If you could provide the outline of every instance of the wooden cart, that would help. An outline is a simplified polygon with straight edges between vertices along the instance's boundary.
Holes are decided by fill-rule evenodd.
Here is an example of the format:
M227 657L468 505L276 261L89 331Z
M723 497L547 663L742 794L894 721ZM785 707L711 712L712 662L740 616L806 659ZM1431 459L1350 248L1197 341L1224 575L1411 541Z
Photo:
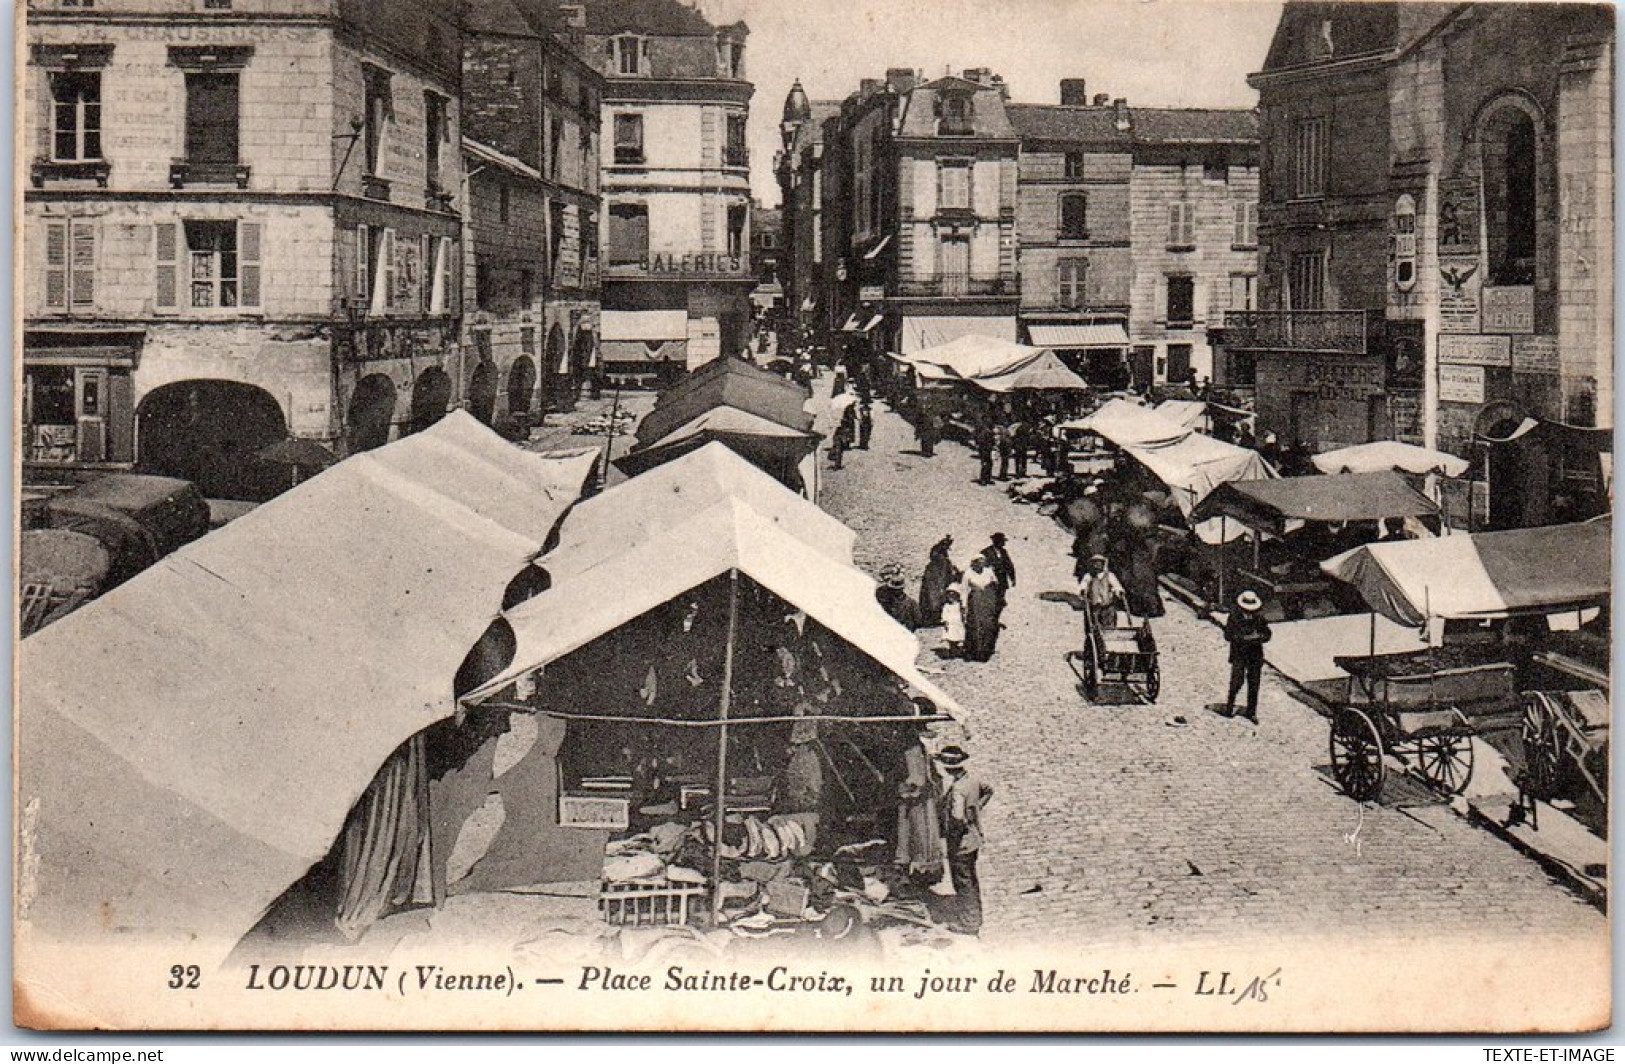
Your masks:
M1513 666L1501 660L1484 660L1477 648L1438 648L1402 654L1336 658L1336 664L1349 674L1347 697L1332 710L1329 744L1333 776L1346 794L1361 802L1379 797L1391 757L1443 795L1458 795L1466 789L1473 771L1473 736L1478 732L1475 719L1517 703Z
M1110 626L1099 624L1090 610L1085 609L1085 637L1083 649L1068 653L1068 662L1079 679L1085 695L1092 701L1097 701L1102 682L1115 682L1127 686L1148 702L1155 702L1160 692L1160 666L1157 645L1149 620L1138 620L1131 614L1117 610Z

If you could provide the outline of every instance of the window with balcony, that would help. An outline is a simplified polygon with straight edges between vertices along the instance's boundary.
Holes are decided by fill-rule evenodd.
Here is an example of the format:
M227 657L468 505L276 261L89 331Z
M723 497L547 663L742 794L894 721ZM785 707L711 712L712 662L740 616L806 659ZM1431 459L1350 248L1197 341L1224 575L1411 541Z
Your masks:
M52 102L52 126L51 130L52 160L58 162L78 162L100 160L102 156L101 135L101 76L99 71L61 71L50 74Z
M648 39L636 35L626 34L611 38L609 45L613 73L625 76L641 76L649 73Z
M1087 206L1087 195L1083 193L1068 193L1061 196L1059 201L1060 215L1059 235L1063 239L1083 240L1088 239Z
M189 220L179 223L156 224L156 305L160 308L216 309L259 306L261 302L261 224L223 220Z
M47 308L57 310L92 307L95 303L97 230L95 221L85 220L46 221L45 304Z
M649 210L646 204L617 203L610 206L608 236L610 265L642 265L647 259L649 251Z
M1186 249L1194 247L1194 205L1188 201L1176 201L1168 205L1168 227L1167 246L1176 249Z
M1251 273L1230 274L1228 281L1228 309L1239 311L1257 309L1257 276Z
M185 160L192 164L230 165L237 163L239 155L239 74L190 72L185 75L186 99L185 122Z
M938 246L938 270L940 294L947 296L964 295L968 292L970 277L970 241L964 237L943 237Z
M1088 264L1086 259L1060 260L1057 269L1058 288L1057 297L1057 305L1070 309L1080 309L1087 305L1086 285Z
M1063 172L1065 177L1069 179L1080 179L1084 177L1085 163L1085 154L1080 151L1069 151L1064 154Z
M1288 292L1289 310L1309 310L1326 309L1327 261L1323 251L1296 254L1292 256L1288 281Z
M746 251L747 241L748 209L742 204L728 206L727 215L727 254L734 258L743 258Z
M737 114L726 115L725 165L733 167L745 167L749 165L747 141L747 125L746 116Z
M1232 245L1238 248L1251 248L1257 246L1258 203L1251 201L1239 201L1233 204L1233 223Z
M1294 195L1299 198L1323 197L1325 190L1329 120L1323 116L1298 120L1294 129Z
M938 164L938 207L943 210L968 210L971 206L971 180L972 174L971 163L964 161L945 161Z
M434 92L424 92L426 182L427 190L432 196L442 192L441 173L443 146L449 139L448 102L446 98Z
M384 69L364 63L363 68L364 93L363 104L363 138L365 173L375 177L380 175L385 138L392 113L391 74Z
M643 116L639 114L616 114L613 121L614 137L614 160L617 165L639 165L645 162L643 131Z
M1167 278L1167 294L1166 317L1167 327L1171 329L1190 329L1194 322L1194 278L1187 275L1172 275Z

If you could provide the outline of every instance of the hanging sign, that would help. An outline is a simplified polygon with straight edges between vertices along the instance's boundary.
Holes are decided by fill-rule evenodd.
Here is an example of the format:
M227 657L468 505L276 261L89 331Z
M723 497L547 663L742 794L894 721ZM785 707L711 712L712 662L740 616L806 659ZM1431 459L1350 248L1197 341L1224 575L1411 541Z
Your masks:
M1480 333L1481 278L1478 259L1475 255L1470 257L1441 258L1439 267L1440 299L1440 331L1446 333Z

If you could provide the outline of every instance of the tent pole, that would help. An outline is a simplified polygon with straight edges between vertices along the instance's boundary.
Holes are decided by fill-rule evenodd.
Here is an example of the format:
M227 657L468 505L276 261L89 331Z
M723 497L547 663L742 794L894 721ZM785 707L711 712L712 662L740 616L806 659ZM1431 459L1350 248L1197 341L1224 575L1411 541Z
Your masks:
M1369 637L1369 656L1373 658L1376 656L1376 619L1377 615L1374 609L1370 614Z
M621 395L621 379L617 376L612 403L612 409L606 433L606 441L600 487L606 487L609 476L610 463L612 455Z
M1228 532L1227 527L1227 516L1221 513L1221 524L1219 550L1219 568L1218 599L1217 608L1225 609L1228 601L1226 595L1225 579L1226 575L1227 545Z
M723 895L720 889L723 836L726 811L728 721L731 708L731 695L738 616L738 568L730 569L728 627L725 648L724 668L719 703L719 718L721 722L718 731L717 775L713 795L714 817L714 836L711 875L713 923L719 922Z

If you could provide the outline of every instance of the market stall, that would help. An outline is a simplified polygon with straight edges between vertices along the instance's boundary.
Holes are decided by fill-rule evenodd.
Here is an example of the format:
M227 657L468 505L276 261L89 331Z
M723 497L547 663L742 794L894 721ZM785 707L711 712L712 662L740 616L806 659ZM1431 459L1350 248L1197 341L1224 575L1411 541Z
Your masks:
M1356 474L1278 478L1258 481L1233 481L1218 486L1190 513L1193 522L1220 522L1222 541L1228 541L1231 528L1239 528L1252 542L1251 565L1229 574L1220 566L1218 600L1227 602L1227 592L1251 587L1286 618L1293 619L1314 611L1353 612L1339 603L1338 587L1321 574L1319 563L1327 557L1366 542L1375 541L1400 522L1424 522L1437 531L1438 507L1411 487L1399 474L1387 471Z
M511 663L465 697L470 713L538 714L566 721L568 733L559 755L559 823L612 832L604 862L603 913L612 922L793 924L821 917L840 895L847 905L929 922L923 903L887 900L904 891L910 868L930 879L940 874L922 732L955 710L952 700L916 670L917 640L879 608L871 579L736 498L719 500L643 541L578 570L504 616L515 636ZM567 524L559 551L575 550Z

